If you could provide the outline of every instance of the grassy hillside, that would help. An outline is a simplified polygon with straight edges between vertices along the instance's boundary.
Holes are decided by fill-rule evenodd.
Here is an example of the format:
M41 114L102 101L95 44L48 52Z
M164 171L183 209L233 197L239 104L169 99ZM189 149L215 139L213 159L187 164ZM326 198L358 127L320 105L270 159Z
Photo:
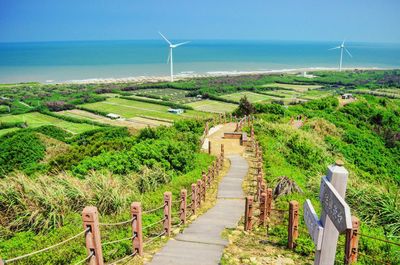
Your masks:
M319 191L320 179L326 172L326 168L337 159L341 159L350 173L346 198L351 208L352 214L359 217L362 223L361 232L368 235L400 242L400 204L398 199L400 195L400 145L399 141L400 129L400 101L367 96L358 98L356 102L340 107L336 98L318 100L285 109L279 106L264 108L265 113L257 115L256 130L257 138L263 147L265 176L268 185L274 187L280 177L285 176L295 181L304 193L280 196L275 200L276 208L287 208L288 201L295 199L302 205L306 198L310 199L319 213ZM398 247L363 237L360 244L360 251L379 259L395 264L399 263ZM312 258L314 251L313 244L306 231L301 217L300 235L295 252ZM270 226L269 235L277 241L277 245L286 246L287 231L286 224ZM306 123L300 129L290 125L290 118L300 114L308 116ZM337 257L339 265L343 259L343 247L339 247ZM372 264L370 259L360 256L360 264ZM341 237L339 246L343 246L345 238ZM254 236L266 232L260 229Z

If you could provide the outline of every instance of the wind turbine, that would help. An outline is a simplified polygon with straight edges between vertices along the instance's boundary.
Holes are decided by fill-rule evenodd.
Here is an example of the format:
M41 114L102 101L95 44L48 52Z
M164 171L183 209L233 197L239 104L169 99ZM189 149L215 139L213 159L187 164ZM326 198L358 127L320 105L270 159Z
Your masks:
M343 40L342 44L339 46L329 49L330 50L340 49L341 50L340 52L340 56L339 71L343 70L342 69L343 52L345 50L351 58L352 56L351 54L345 46L345 41Z
M189 43L191 41L188 41L176 44L172 44L160 31L159 33L164 40L169 44L169 47L170 49L168 58L167 63L169 62L170 64L170 74L171 82L173 82L174 81L173 76L173 49L185 44Z

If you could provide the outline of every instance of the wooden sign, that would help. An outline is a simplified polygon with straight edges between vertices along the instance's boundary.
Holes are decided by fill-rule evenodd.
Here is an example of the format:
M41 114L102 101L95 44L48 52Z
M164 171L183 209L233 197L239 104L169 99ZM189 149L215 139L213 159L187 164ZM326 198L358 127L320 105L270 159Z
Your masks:
M316 250L320 250L322 245L323 228L321 223L309 199L307 199L303 206L304 212L304 220L310 235L313 240L316 247Z
M321 181L320 192L320 199L322 207L326 214L327 214L334 225L339 232L342 233L346 231L346 229L351 229L352 227L350 208L344 200L329 181L328 181L326 177L322 177Z

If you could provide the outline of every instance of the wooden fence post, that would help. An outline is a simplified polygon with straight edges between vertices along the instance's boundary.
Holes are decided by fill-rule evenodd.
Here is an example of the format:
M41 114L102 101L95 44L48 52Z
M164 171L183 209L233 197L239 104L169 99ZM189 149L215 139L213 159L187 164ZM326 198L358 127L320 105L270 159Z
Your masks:
M261 194L262 193L261 188L262 177L261 175L257 175L257 187L256 200L258 200L259 202Z
M207 176L203 171L202 178L202 200L205 201L206 199L207 183Z
M352 229L350 229L346 230L346 234L345 253L345 257L344 264L350 264L355 263L357 262L358 250L359 235L358 233L360 226L360 222L358 218L354 216L352 216Z
M244 230L247 231L252 229L252 224L253 206L253 197L251 196L247 196L245 202L245 225Z
M192 211L193 215L196 215L197 203L197 185L193 183L191 186L192 194Z
M264 226L265 224L267 213L266 209L267 210L266 206L267 206L266 202L267 198L267 194L264 192L262 192L260 198L260 212L259 219L260 225Z
M180 196L181 199L180 204L180 219L182 224L186 224L186 220L187 204L187 190L185 189L181 189Z
M288 248L290 249L294 249L295 247L295 241L298 237L298 231L299 207L299 203L296 201L290 201L289 204L289 216L288 235Z
M102 253L101 239L99 225L98 212L96 207L92 206L86 206L82 212L82 216L84 229L89 229L85 234L87 253L88 255L92 255L89 261L90 265L104 265Z
M132 242L133 248L133 252L134 254L135 250L138 255L143 256L143 246L142 225L142 214L141 203L139 202L133 202L131 205L132 228L133 238Z
M171 232L171 219L172 201L172 193L170 192L165 192L164 195L164 219L165 217L164 224L164 230L166 235L169 236L170 236Z
M224 144L221 144L221 157L224 158Z
M211 148L212 150L211 146L211 142L209 139L208 146L208 154L211 154Z
M209 186L211 186L212 181L212 177L211 172L209 167L207 174L208 187Z
M209 124L210 123L206 122L205 129L205 136L207 136L209 132Z
M203 197L202 192L202 182L201 180L197 180L197 199L198 207L199 209L201 207L202 195Z
M4 265L4 261L0 258L0 265Z

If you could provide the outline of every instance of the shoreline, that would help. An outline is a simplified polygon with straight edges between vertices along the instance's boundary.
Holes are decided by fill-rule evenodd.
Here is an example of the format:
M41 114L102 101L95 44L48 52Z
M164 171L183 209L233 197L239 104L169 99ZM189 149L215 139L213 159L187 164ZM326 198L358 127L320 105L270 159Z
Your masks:
M324 71L338 71L338 68L330 67L310 67L306 68L298 68L286 69L266 70L242 71L211 71L204 73L200 73L198 74L191 72L175 74L173 79L176 81L184 80L194 78L201 78L214 77L229 76L252 75L257 75L261 74L265 75L270 74L282 74L286 73L291 74L301 74L305 72ZM170 76L131 76L133 77L112 78L114 77L106 78L96 78L77 80L70 80L59 82L55 82L51 80L53 82L38 82L44 84L97 84L120 83L145 83L168 82L170 81ZM352 67L350 68L343 68L343 71L366 70L393 70L398 68L365 67ZM305 77L313 78L314 77L310 75Z

